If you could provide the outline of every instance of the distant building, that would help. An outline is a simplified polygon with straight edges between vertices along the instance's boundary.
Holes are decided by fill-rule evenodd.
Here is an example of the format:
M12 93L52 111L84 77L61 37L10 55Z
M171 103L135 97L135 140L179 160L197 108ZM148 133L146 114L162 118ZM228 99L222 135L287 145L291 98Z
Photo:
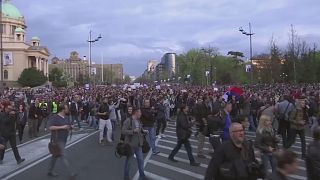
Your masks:
M89 65L88 60L80 58L78 52L74 51L70 53L70 57L69 58L64 60L56 57L55 56L52 60L52 64L49 65L49 67L50 73L53 68L57 68L61 69L68 78L72 81L78 81L80 76L82 75L84 77L89 77ZM91 75L92 81L94 81L97 83L105 82L110 83L121 83L123 79L123 65L121 64L93 64L92 62L91 67ZM102 69L103 67L104 71L102 73ZM102 76L103 73L103 78Z
M176 54L174 53L167 53L161 58L161 62L163 70L167 72L169 77L170 78L174 76L175 76L176 72Z
M156 68L156 66L160 63L156 60L150 60L148 61L147 70L149 72L154 72Z
M267 54L263 54L263 55L256 56L252 58L252 63L254 67L255 68L259 70L266 69L270 68L271 64L271 56ZM280 64L278 65L283 65L285 63L285 59L283 58L280 59Z
M41 45L40 37L32 37L30 43L27 42L26 33L27 26L24 17L21 13L9 0L5 0L2 4L2 31L3 53L3 77L4 82L8 85L15 85L23 70L27 68L33 67L43 72L45 76L48 76L48 59L50 55L49 51L46 47Z
M60 59L56 57L52 58L52 64L49 65L49 70L50 72L55 68L61 69L68 78L69 79L72 81L76 81L79 79L80 75L80 74L88 76L89 69L89 65L87 60L82 59L79 57L79 53L75 51L74 51L70 53L70 57L67 59Z

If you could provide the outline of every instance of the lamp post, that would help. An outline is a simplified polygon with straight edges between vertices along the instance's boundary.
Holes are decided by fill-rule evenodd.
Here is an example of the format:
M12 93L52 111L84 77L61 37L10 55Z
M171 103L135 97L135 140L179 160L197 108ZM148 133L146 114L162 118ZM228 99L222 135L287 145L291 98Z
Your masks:
M251 83L253 83L253 70L252 55L252 35L254 35L254 33L252 31L251 27L251 23L249 23L249 32L246 32L245 29L244 31L242 27L239 28L239 31L243 34L247 36L249 36L250 44L250 63L251 67L250 71L251 75Z
M92 43L99 41L99 39L100 39L102 38L101 33L97 38L93 39L92 38L92 32L90 29L89 36L89 40L87 41L89 44L89 81L91 81L91 67L92 63L91 54Z

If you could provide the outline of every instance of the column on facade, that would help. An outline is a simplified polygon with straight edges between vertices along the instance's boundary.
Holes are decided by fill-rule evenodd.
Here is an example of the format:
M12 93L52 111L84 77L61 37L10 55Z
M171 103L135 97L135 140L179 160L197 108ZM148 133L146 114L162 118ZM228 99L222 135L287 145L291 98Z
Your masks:
M39 69L39 59L40 58L36 57L36 69Z

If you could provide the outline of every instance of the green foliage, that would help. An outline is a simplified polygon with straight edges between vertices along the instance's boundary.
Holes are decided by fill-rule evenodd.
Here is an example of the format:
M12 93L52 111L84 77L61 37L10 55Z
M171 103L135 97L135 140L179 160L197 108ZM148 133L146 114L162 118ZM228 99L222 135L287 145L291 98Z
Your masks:
M42 85L47 81L47 77L43 74L43 72L38 70L35 68L27 68L29 69L24 69L21 74L17 82L23 86L34 87Z
M54 68L53 68L49 74L49 81L57 81L61 80L61 79L63 76L63 71L60 69L56 67Z
M68 84L67 81L53 81L52 84L54 87L67 87Z
M131 81L131 79L129 75L125 75L124 79L124 83L129 84Z

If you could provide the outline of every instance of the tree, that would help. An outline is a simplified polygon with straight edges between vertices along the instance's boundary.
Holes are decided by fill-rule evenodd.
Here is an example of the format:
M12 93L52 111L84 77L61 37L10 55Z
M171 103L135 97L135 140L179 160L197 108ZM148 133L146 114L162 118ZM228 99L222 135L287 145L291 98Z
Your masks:
M24 69L21 74L17 82L23 86L34 87L42 85L47 81L47 77L43 74L43 72L38 70L35 68L27 68L29 69Z
M233 58L238 59L239 56L241 58L245 56L244 55L242 52L234 51L230 51L226 54L229 55L233 56Z
M53 68L49 74L49 81L58 81L62 78L63 74L63 71L60 69L56 67L54 68Z
M131 80L130 76L129 75L125 75L124 80L125 85L126 84L130 84Z

